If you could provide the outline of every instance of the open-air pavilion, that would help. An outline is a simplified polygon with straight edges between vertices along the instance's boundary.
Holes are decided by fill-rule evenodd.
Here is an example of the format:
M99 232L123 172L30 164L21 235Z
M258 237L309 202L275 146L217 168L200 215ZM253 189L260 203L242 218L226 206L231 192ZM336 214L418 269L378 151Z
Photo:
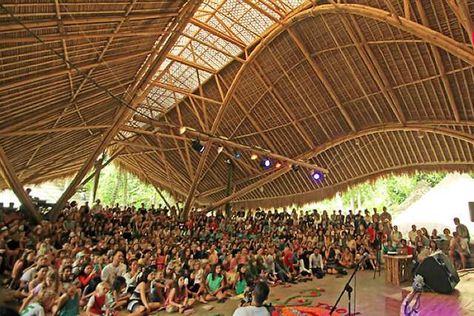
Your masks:
M59 1L5 0L0 3L0 155L1 166L0 189L12 188L35 219L39 217L24 192L24 185L69 176L74 178L52 211L56 214L83 182L93 178L104 165L114 162L162 190L166 190L185 202L184 216L195 206L211 209L231 201L237 205L257 207L281 206L321 199L354 184L389 173L400 173L418 170L474 170L474 69L473 28L474 2L459 0L379 0L343 1L254 0L190 1L124 0L111 1L89 0ZM269 169L260 168L259 163L264 156L273 162ZM204 146L201 153L191 147L194 139ZM229 184L229 165L226 158L232 159L232 180ZM311 176L315 172L324 177L317 181ZM242 153L240 159L235 159L235 151Z

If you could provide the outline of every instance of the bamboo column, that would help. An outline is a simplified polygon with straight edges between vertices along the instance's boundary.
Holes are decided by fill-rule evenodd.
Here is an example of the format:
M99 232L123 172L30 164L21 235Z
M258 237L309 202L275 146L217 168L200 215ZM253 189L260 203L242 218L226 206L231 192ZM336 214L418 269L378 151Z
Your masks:
M93 195L92 202L96 201L97 192L99 184L100 174L101 171L103 166L104 157L103 155L101 159L96 161L95 165L94 180L93 191Z
M25 213L25 214L33 223L38 224L41 222L41 216L37 211L30 198L25 191L23 186L17 176L14 169L9 160L2 146L0 146L0 169L3 176L6 182L16 195L22 204L23 207L21 208Z
M230 196L232 192L233 173L234 169L234 162L233 164L232 160L229 160L228 166L227 181L227 185L226 196ZM225 206L226 218L230 218L231 212L231 204L230 202L231 201L227 202Z

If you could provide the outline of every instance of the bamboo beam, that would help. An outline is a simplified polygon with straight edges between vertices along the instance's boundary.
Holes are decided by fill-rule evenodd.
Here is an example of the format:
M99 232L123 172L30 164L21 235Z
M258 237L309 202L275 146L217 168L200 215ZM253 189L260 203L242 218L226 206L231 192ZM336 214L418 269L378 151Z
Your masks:
M417 37L424 41L432 44L465 61L470 65L474 65L474 57L473 50L466 45L458 42L440 33L415 22L400 17L402 23L391 15L387 11L364 5L342 3L336 4L329 4L314 6L311 1L299 7L295 13L288 16L283 20L281 25L274 26L269 30L255 43L255 47L252 51L247 60L238 60L243 64L247 65L238 72L243 72L250 63L249 61L253 59L275 38L285 30L287 26L309 17L328 14L346 14L355 15L383 22ZM184 35L191 39L191 36ZM239 78L235 84L238 84Z
M313 170L317 170L326 173L330 172L326 169L321 167L314 164L308 163L305 161L289 158L262 148L253 146L249 146L237 143L230 140L224 137L220 136L216 136L196 131L190 128L186 128L185 134L189 135L202 141L206 141L221 145L262 155L275 160L288 163L292 165L296 165Z
M283 97L275 87L275 83L272 83L264 72L260 65L256 61L254 64L256 74L258 79L265 85L266 89L265 93L261 95L263 97L267 92L271 95L273 99L278 105L285 115L290 121L289 125L291 124L301 136L308 146L313 147L313 143L310 137L306 131L302 127L298 122L296 118L294 113L290 111L283 100ZM317 123L321 128L326 137L329 138L327 131L312 110L307 106L308 110L311 112L312 116L317 122ZM243 123L243 120L239 122L239 123L236 129ZM284 76L288 77L285 73ZM256 102L255 105L256 106L258 102Z
M96 39L109 38L113 35L109 33L94 33L74 34L68 33L70 34L59 35L61 34L41 35L42 41L46 43L67 40L85 40ZM127 32L119 33L114 35L115 38L130 38L151 37L155 38L160 35L167 34L164 32L154 31L156 32ZM31 43L36 43L38 42L37 38L25 36L27 37L0 37L0 44L8 44Z
M138 0L133 0L126 6L123 17L118 24L114 27L113 31L108 38L107 42L102 49L95 62L102 62L103 58L108 50L113 41L115 37L119 32L122 26L130 14L133 8ZM79 85L76 90L72 95L70 101L72 102L76 99L86 83L94 72L97 67L92 67L82 79L81 83Z
M13 131L5 131L7 132L0 131L0 137L7 137L26 136L42 134L56 133L63 132L70 132L86 130L100 130L105 129L110 127L112 125L88 125L84 126L59 127L48 129L25 130Z
M182 36L187 38L193 41L211 49L224 55L232 59L241 63L245 62L245 60L237 56L235 56L228 52L220 48L214 46L209 43L194 37L188 34L184 33L183 32Z
M181 11L181 18L173 25L169 27L175 28L169 38L165 39L162 38L162 46L158 44L156 49L147 60L142 68L135 84L132 84L130 88L131 93L126 96L132 96L124 101L129 102L131 109L123 105L119 108L115 117L113 125L104 135L98 146L90 155L69 186L57 202L52 211L53 219L55 219L59 211L67 200L73 195L77 187L89 170L96 159L101 154L116 135L124 124L129 121L132 115L132 109L135 110L147 95L153 86L150 83L155 75L160 66L175 43L178 39L180 34L184 29L187 23L199 6L202 1L195 1L186 3Z
M25 215L35 224L40 224L41 220L41 217L34 206L30 198L25 191L23 186L17 176L14 169L1 145L0 148L0 170L5 180L5 181L21 202L23 207L21 209L25 211Z
M281 203L282 200L292 201L294 199L301 201L305 201L312 202L321 200L335 194L337 192L343 191L352 186L365 181L369 181L387 174L395 173L400 174L404 172L412 172L415 168L419 170L431 172L434 171L446 170L453 171L459 171L474 170L474 164L469 162L428 162L421 164L416 164L416 163L385 168L369 174L365 174L352 178L348 179L330 187L326 187L298 194L287 195L275 198L257 198L234 202L235 207L254 205L270 205L271 207L288 206ZM199 213L204 213L208 211L202 211ZM275 200L275 204L271 203Z
M451 88L449 80L446 74L445 66L444 66L441 55L437 47L433 45L429 45L433 54L434 60L435 58L435 63L441 76L442 82L446 92L449 104L451 108L453 114L456 121L459 122L461 119L459 112L457 108L455 99L454 94ZM424 10L423 5L420 0L416 0L416 6L420 15L422 23L427 27L429 26L429 21Z
M194 178L194 170L192 166L192 163L190 154L188 146L186 146L186 142L184 140L184 149L186 157L186 159L182 159L186 161L186 166L191 179ZM184 125L181 112L180 106L179 103L176 107L176 110L179 124L182 126ZM175 142L176 146L178 147L177 141ZM181 151L180 149L180 153L181 155Z
M185 189L181 188L178 184L174 183L167 182L157 178L152 177L151 174L154 172L148 172L148 177L153 181L157 183L170 192L174 192L178 193L183 197L187 196L186 195ZM120 163L130 170L131 170L136 174L141 174L141 173L140 169L137 169L137 166L129 164L129 163L125 161L121 161Z
M262 133L262 129L258 122L253 118L245 107L236 95L234 93L233 98L236 103L245 115L243 119L247 118L258 133L263 139L266 145L271 151L276 152L276 147L275 145L266 134ZM226 84L224 80L217 75L215 76L217 86L223 100L225 96L221 86L220 81L222 81L222 85L227 89L229 88ZM204 177L218 159L219 155L216 155L214 159L211 163L208 169L204 172L203 177ZM229 138L232 138L235 133L240 125L239 124ZM240 168L239 164L236 165ZM252 173L254 172L256 171L252 171Z
M235 38L220 31L196 19L192 18L189 23L191 23L205 31L218 37L241 48L245 49L247 45L239 39Z
M302 19L304 16L337 13L351 14L381 21L386 23L396 28L409 33L424 40L428 43L432 44L465 61L469 64L474 66L474 54L472 48L432 29L412 21L400 17L396 18L390 15L387 15L387 11L363 5L353 4L338 4L336 5L320 5L297 15L297 19Z
M346 30L355 44L359 54L367 67L377 85L378 85L381 91L399 122L404 123L406 119L401 107L400 103L393 89L390 85L390 82L384 72L377 60L371 48L367 44L365 37L356 20L353 16L350 16L351 24L343 15L342 20ZM355 29L358 35L354 32L353 28Z
M387 6L392 16L396 18L399 23L402 23L396 10L392 3L391 4L390 0L384 0L384 2Z
M236 199L237 198L258 188L261 187L267 183L272 181L277 178L285 174L291 170L291 166L285 166L265 177L242 189L236 192L217 202L211 204L201 212L205 214L212 210Z
M184 208L182 213L183 215L183 219L187 219L189 215L190 208L192 203L195 198L194 194L195 194L196 189L201 179L201 175L205 165L205 163L210 152L210 150L212 146L212 141L209 141L206 145L204 150L202 154L201 155L198 165L196 168L193 180L187 196Z
M252 8L257 11L271 20L276 23L279 23L279 19L275 17L269 13L253 2L251 1L253 0L243 0L243 2L250 6Z
M132 159L139 168L141 172L143 177L154 187L156 191L167 206L169 210L170 208L171 210L171 206L165 198L161 192L161 190L156 186L154 181L151 181L151 180L147 173L146 173L141 165L136 158L132 156Z
M189 179L183 173L176 169L174 165L169 162L163 150L164 148L161 142L160 138L154 137L146 137L145 135L144 139L147 144L152 146L155 145L156 147L155 152L158 157L165 167L167 177L171 176L175 178L180 183L185 186L190 185Z
M70 103L66 101L67 102L55 103L55 107L51 109L50 106L35 107L35 109L42 111L37 115L33 116L15 123L9 123L7 128L2 129L1 133L12 132L19 128L26 128L31 129L34 127L40 127L57 120L57 117L60 113L56 107L61 108L69 107ZM78 106L81 110L92 108L98 104L108 102L111 97L110 95L106 94L102 91L94 91L94 93L84 94L78 102L77 100ZM123 89L123 87L130 84L132 82L128 82L123 85L117 85L109 89L109 91L113 92L117 89ZM64 114L66 115L70 115L77 112L77 109L71 109ZM121 95L122 91L115 93L117 95Z
M72 26L88 24L99 24L103 23L108 24L123 21L123 15L117 15L97 16L97 13L95 16L87 17L69 17L65 16L62 18L64 26ZM178 13L160 13L158 14L135 14L127 17L127 21L142 21L146 20L169 19L178 16ZM39 28L43 29L46 28L52 28L57 26L57 22L48 18L47 20L37 20L31 21L23 20L22 23L28 28L33 30ZM18 24L9 23L0 24L0 32L15 31L19 31L24 30L22 26Z
M222 101L215 100L210 98L195 94L189 90L172 85L155 81L151 84L153 85L160 88L172 91L177 93L182 94L190 98L192 98L205 101L211 103L221 105Z
M94 178L93 191L93 195L92 202L96 201L97 192L99 184L100 174L100 173L102 169L102 165L104 160L104 156L102 156L102 158L96 161L95 164Z
M334 139L304 153L294 159L309 159L316 156L329 149L337 146L341 144L364 136L388 132L405 131L417 131L443 135L455 138L469 143L474 145L474 135L445 128L441 128L424 125L421 123L407 123L404 125L398 123L394 124L384 124L375 126L345 135ZM274 172L268 174L257 182L234 193L230 196L217 202L213 203L203 211L207 212L220 206L230 201L254 190L276 179L292 169L287 166L283 166L282 168ZM212 194L225 190L225 185L218 190L214 188L211 193ZM203 192L200 196L200 198L208 196L210 192Z
M329 94L339 110L343 116L347 124L348 124L352 131L357 130L353 121L350 117L348 113L344 108L342 103L337 96L336 92L331 86L325 76L322 70L319 66L311 57L309 52L294 32L290 29L288 29L288 33L294 42L303 54L307 60L316 75Z
M313 170L318 170L325 173L329 173L329 171L319 166L302 161L289 158L284 156L259 147L249 146L237 143L221 136L216 136L205 133L199 132L186 126L185 135L191 135L191 137L186 137L170 134L161 134L171 138L184 140L198 139L207 142L205 147L208 147L209 142L226 146L236 149L242 150L261 155L283 162L286 162L293 165L296 165ZM135 147L154 150L161 150L161 148L156 146L142 144L135 142L114 141L113 145L119 145ZM127 128L127 130L139 133L141 132L137 129L133 129ZM154 132L143 132L147 134L158 135Z
M108 165L116 158L121 155L120 154L120 152L123 150L117 150L104 164L103 162L101 167L102 169L104 168ZM91 173L90 175L81 182L80 186L84 186L86 184L93 178L94 178L95 173Z
M204 71L212 74L216 74L217 72L217 70L192 61L186 59L175 55L169 54L168 53L167 58L171 60L179 63L185 65Z
M410 0L403 0L404 15L405 19L410 20L411 20L411 15Z
M109 66L116 63L138 58L143 57L149 54L149 51L131 54L118 55L112 58L106 59L100 62L89 63L81 64L77 64L77 69L73 68L69 69L57 69L28 76L22 79L13 82L9 82L0 86L0 92L1 92L15 88L17 88L24 85L43 80L58 76L70 74L73 75L78 75L78 69L81 71L87 70L98 66L107 65Z
M459 22L466 32L470 39L472 45L474 46L474 34L473 36L474 28L474 23L471 17L470 11L469 10L468 1L462 0L447 0L448 4L451 8Z

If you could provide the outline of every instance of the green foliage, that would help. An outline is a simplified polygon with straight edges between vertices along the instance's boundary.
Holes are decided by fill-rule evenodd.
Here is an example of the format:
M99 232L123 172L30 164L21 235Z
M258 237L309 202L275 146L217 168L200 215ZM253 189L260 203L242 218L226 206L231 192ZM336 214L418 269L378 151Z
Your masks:
M97 198L101 199L103 205L113 205L117 203L130 206L134 205L138 208L142 202L148 207L152 205L165 204L153 186L143 182L138 178L133 175L123 170L121 170L112 164L103 169L101 172L97 194ZM84 186L85 195L88 199L92 199L93 183L93 179ZM170 204L174 204L174 201L168 192L161 191L165 198Z
M431 173L417 173L415 176L417 182L424 181L428 183L430 187L434 187L435 186L445 177L447 173L443 172L435 172Z
M307 204L302 208L309 209L315 208L328 210L339 209L363 209L376 207L380 209L383 206L390 208L396 207L405 201L415 189L423 183L427 183L431 187L437 185L446 175L446 173L428 173L418 172L413 175L391 176L383 177L372 183L366 182L353 187L349 189L345 192L333 198L324 200L320 202Z

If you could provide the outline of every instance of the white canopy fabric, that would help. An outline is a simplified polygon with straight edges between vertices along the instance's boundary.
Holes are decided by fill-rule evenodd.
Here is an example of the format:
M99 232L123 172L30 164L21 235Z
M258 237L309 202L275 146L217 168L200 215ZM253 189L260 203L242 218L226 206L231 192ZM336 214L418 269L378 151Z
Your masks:
M400 231L406 236L407 232L411 229L411 225L414 224L419 228L426 227L429 233L436 228L440 234L445 227L449 228L452 232L455 228L453 218L458 217L462 223L466 225L470 232L471 238L474 238L474 223L470 221L468 202L474 200L474 179L467 174L451 173L446 176L441 182L430 190L422 197L403 212L393 219L394 225L398 225Z

